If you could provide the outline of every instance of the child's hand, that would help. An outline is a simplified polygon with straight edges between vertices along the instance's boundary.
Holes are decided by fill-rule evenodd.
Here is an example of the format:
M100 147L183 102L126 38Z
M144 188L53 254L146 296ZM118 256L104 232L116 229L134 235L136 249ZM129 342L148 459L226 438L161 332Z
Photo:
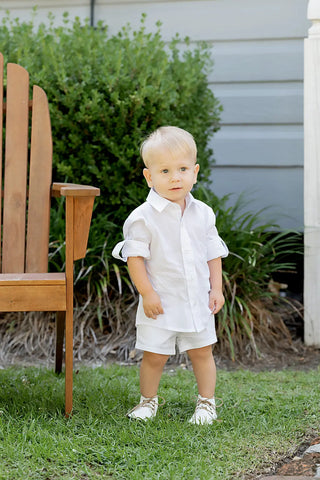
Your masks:
M222 292L219 288L218 290L212 289L209 293L209 307L211 311L215 314L219 312L223 306L225 302L225 300Z
M148 318L156 319L158 314L159 315L164 313L159 295L153 290L142 296L144 297L143 298L143 306L145 314Z

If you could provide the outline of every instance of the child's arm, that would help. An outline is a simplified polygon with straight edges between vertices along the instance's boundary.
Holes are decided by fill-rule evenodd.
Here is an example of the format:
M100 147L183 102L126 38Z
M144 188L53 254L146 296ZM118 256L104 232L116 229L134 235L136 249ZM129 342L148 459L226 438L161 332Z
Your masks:
M210 281L211 289L209 295L209 307L213 313L217 313L224 305L225 301L222 290L222 266L221 257L207 261L208 263L210 274Z
M151 283L148 277L143 257L128 257L127 262L130 276L138 291L143 299L143 305L144 311L146 316L150 318L156 319L158 314L164 314L160 298L153 288Z

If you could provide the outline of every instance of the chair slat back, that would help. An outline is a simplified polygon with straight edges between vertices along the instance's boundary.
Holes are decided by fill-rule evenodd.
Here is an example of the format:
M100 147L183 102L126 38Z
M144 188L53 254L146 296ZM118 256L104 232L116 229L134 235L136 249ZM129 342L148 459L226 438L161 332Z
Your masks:
M26 200L27 164L28 144L28 116L29 76L25 69L15 64L8 64L7 71L6 114L6 132L5 155L4 190L3 213L3 240L2 273L15 273L24 272L25 256L25 234Z
M35 86L33 89L30 154L28 150L29 142L29 75L25 69L15 64L8 64L7 69L5 150L4 173L3 224L2 253L2 273L47 273L48 264L49 225L50 211L50 193L52 162L52 144L50 118L46 95L43 90ZM29 188L27 184L29 179Z
M45 93L40 87L34 86L33 91L32 124L30 162L29 185L28 214L26 256L26 272L31 273L42 273L47 272L48 266L49 233L50 217L50 188L52 180L52 142L50 117L47 98Z

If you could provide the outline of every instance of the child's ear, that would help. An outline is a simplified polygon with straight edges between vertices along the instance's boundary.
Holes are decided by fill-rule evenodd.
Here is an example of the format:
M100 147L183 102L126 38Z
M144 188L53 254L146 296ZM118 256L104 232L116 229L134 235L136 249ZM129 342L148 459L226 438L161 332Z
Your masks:
M152 188L153 186L152 180L151 178L151 174L148 168L144 168L143 170L143 174L146 180L149 187Z
M197 183L197 176L200 169L200 165L198 164L196 164L194 168L194 184Z

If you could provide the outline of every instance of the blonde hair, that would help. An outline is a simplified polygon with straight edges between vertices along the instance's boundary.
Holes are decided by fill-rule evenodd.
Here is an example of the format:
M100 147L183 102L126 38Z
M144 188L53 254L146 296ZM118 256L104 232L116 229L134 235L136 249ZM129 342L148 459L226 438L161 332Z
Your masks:
M196 163L197 149L195 141L192 135L185 130L174 126L162 126L150 134L142 144L140 148L140 154L147 168L153 158L155 158L159 152L163 152L173 157L180 154L191 155Z

